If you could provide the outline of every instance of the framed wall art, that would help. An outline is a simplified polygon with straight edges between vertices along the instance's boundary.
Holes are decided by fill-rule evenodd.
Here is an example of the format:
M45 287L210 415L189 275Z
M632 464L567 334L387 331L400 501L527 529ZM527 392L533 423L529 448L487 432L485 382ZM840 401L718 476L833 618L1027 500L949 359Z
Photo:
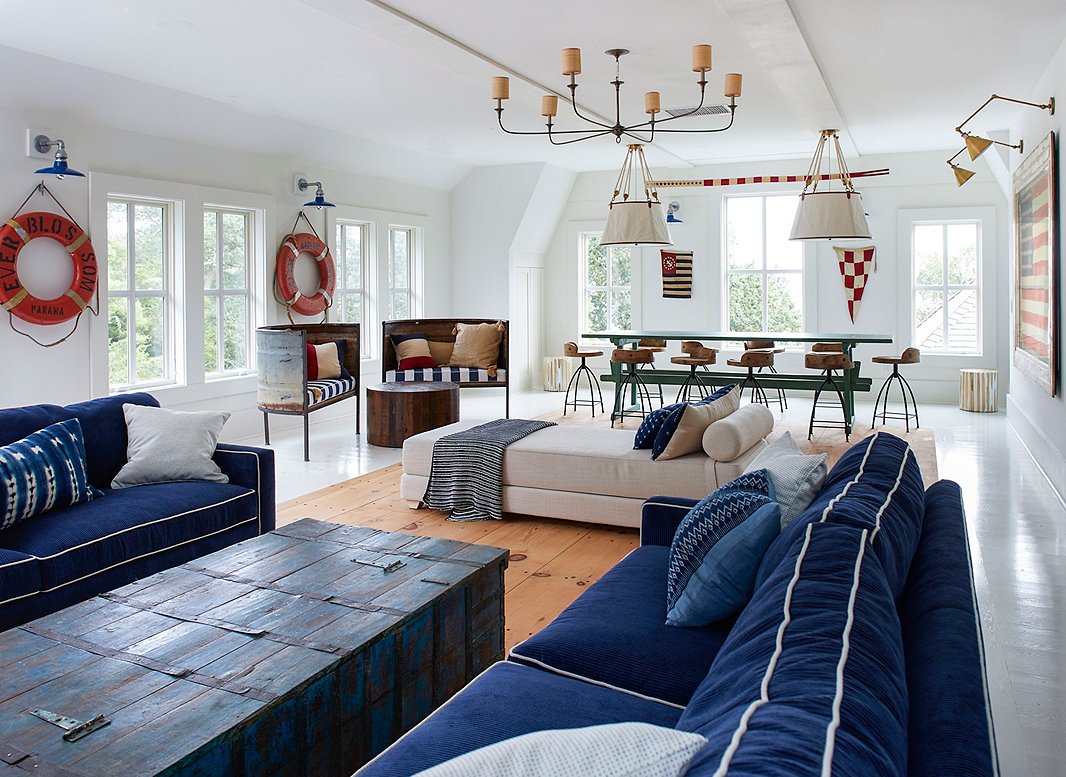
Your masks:
M1013 295L1013 363L1021 373L1053 396L1057 390L1058 350L1056 323L1058 304L1057 273L1058 253L1056 214L1056 153L1054 133L1050 133L1022 163L1013 175L1013 201L1015 265Z

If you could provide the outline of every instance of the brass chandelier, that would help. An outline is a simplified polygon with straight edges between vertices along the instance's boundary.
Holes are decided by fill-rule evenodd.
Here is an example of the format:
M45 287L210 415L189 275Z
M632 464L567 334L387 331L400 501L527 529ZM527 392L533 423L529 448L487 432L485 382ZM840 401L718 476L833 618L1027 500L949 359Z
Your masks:
M577 77L581 72L581 52L579 48L564 48L561 54L562 74L570 78L568 86L574 116L593 126L577 130L554 130L554 119L558 113L558 96L554 94L543 95L541 105L541 115L547 118L546 130L528 131L511 130L504 126L502 119L503 101L509 98L509 78L505 76L492 77L492 99L495 100L499 126L506 133L516 135L544 135L555 145L563 145L613 134L617 144L625 137L640 143L649 143L654 140L656 132L683 133L711 133L726 131L732 126L736 108L736 100L741 94L742 74L730 73L725 76L723 93L729 100L729 122L725 126L699 129L663 129L660 125L700 113L705 101L707 80L706 73L712 69L712 46L700 44L692 47L692 70L699 74L698 84L700 93L699 104L694 108L671 114L670 118L656 118L662 112L660 93L654 90L644 94L645 114L650 118L630 124L623 124L620 112L621 95L620 60L629 50L621 48L608 49L605 53L615 59L616 77L611 83L615 93L615 116L613 125L590 117L580 110L576 101Z

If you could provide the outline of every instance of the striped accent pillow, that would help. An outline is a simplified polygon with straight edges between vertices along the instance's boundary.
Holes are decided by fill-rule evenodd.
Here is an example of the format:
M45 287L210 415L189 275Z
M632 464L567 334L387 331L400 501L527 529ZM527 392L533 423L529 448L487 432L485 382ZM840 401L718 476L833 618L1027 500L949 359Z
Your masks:
M81 424L76 418L51 425L0 449L0 497L3 507L0 529L6 528L30 517L51 510L90 500L104 495L88 483L85 447Z

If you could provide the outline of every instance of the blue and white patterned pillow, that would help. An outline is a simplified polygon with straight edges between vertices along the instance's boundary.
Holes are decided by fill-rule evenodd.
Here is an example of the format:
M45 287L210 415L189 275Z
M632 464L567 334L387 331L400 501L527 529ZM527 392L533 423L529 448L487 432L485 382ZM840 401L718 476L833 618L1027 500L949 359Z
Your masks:
M9 445L0 448L0 500L3 506L0 529L4 529L34 515L92 499L104 495L88 483L85 447L80 422L75 418L51 425Z
M634 449L651 449L662 426L671 412L680 407L684 403L678 403L661 407L647 414L644 418L636 433L634 441Z
M694 506L679 525L670 547L667 576L667 626L703 626L730 616L742 610L753 594L757 570L766 549L780 531L780 507L774 499L774 490L767 471L760 470L742 475L713 492Z

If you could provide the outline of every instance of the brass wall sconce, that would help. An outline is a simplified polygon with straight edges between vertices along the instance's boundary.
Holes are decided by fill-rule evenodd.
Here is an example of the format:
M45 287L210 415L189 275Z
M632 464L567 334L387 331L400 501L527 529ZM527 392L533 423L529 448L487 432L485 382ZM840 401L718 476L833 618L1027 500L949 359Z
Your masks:
M1016 150L1023 154L1023 141L1011 144L971 134L964 130L965 125L993 101L998 100L1034 107L1049 111L1049 115L1054 115L1055 103L1054 97L1049 97L1048 103L1042 104L1001 96L994 93L976 110L955 128L964 141L964 148L951 157L947 162L954 172L958 186L965 184L975 173L959 166L953 162L964 151L968 153L971 160L975 160L993 145L999 145Z

